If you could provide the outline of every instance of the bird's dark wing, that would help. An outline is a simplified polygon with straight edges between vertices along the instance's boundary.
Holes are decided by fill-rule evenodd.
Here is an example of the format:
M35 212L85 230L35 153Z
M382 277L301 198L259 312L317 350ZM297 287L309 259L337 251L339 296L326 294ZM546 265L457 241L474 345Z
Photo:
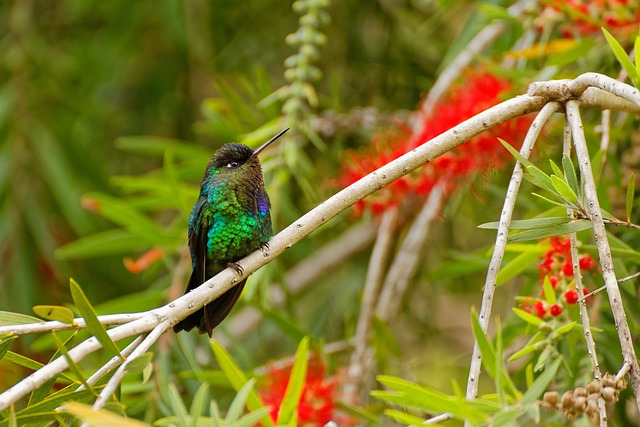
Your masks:
M227 266L219 266L209 265L209 276L207 272L208 231L210 224L211 212L206 212L206 198L200 198L193 209L189 230L189 245L192 259L193 269L187 286L186 293L196 288ZM240 296L246 283L245 279L213 301L176 324L173 329L176 333L182 330L189 331L197 326L199 333L206 333L211 337L213 328L220 324L228 315Z
M189 227L188 239L192 262L193 270L188 283L185 294L196 288L206 281L206 271L207 245L208 235L207 230L209 221L206 217L206 198L201 196L192 211ZM200 309L187 317L173 327L174 332L178 332L182 330L188 331L199 325L204 315L204 309Z

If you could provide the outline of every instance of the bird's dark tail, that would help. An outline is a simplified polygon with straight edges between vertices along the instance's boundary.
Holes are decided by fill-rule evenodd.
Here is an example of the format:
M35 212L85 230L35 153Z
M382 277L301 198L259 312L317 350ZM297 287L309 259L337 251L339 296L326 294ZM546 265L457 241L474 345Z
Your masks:
M173 327L173 332L185 331L189 331L195 327L198 327L198 333L207 333L211 338L212 334L212 330L226 318L242 293L246 280L245 279L239 283L216 299L199 310L191 314ZM195 271L191 277L187 288L187 292L197 287L202 283L191 283L197 281Z

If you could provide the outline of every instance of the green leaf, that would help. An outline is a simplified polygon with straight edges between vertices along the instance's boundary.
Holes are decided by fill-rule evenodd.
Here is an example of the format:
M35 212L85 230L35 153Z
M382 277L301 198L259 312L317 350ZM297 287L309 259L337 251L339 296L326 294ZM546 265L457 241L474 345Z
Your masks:
M524 252L520 254L501 268L496 279L496 285L501 285L513 278L517 276L536 262L539 257L539 252L528 251L530 252Z
M601 27L604 35L616 58L628 75L630 79L636 87L640 87L640 79L638 71L626 52L615 38L603 27Z
M16 337L14 336L10 336L5 338L0 341L0 360L3 358L10 348L13 341Z
M179 158L188 159L196 158L200 157L207 160L211 155L209 151L200 146L187 142L164 137L150 136L128 136L126 137L121 137L115 140L115 146L119 149L131 153L162 157L167 150L172 150Z
M304 387L307 373L309 346L309 338L306 337L301 340L295 355L295 359L287 387L281 404L276 423L276 425L290 425L295 426L297 421L297 414L296 410Z
M544 295L546 302L547 302L552 305L557 303L557 301L555 292L552 286L548 275L544 276L543 285Z
M269 414L270 412L269 408L262 408L245 415L236 421L227 426L225 423L225 427L251 427L258 425L260 425L259 421Z
M400 378L384 375L380 375L375 379L393 391L385 391L375 390L370 393L372 397L402 406L409 406L424 410L424 411L437 413L448 412L458 419L468 419L476 423L487 419L487 414L500 409L500 405L496 402L491 402L483 400L468 401L463 398L452 397L433 389L424 387L409 381Z
M498 138L500 142L516 159L518 161L526 168L526 167L533 166L533 164L516 150L513 146L502 139Z
M139 356L134 359L129 359L124 367L125 371L130 372L143 372L146 367L150 364L153 359L154 354L151 352L147 352Z
M119 356L122 360L126 359L122 356L121 356L118 348L108 335L105 328L98 319L94 309L79 285L72 277L70 280L70 287L72 298L77 309L85 320L88 331L94 335L102 345L105 350L113 355Z
M532 165L527 167L528 176L527 179L535 185L539 187L547 190L555 194L555 189L551 177L535 166Z
M238 391L231 404L227 412L225 420L226 423L234 422L240 418L243 412L246 402L246 401L256 382L255 378L252 378L244 384L242 388Z
M577 205L578 201L577 196L570 187L563 179L556 176L552 174L551 179L553 186L557 191L559 195L573 205Z
M70 324L76 326L73 313L69 308L63 306L43 305L33 306L33 312L45 319Z
M402 424L407 425L418 425L422 424L426 420L423 418L419 418L415 416L402 412L395 410L390 409L386 409L384 412L385 415L397 421Z
M482 356L482 361L488 373L495 379L495 368L496 358L495 349L480 325L478 317L475 309L472 309L472 332L478 344L479 349Z
M86 381L79 367L75 362L69 355L66 346L66 344L70 341L71 337L65 341L63 341L56 332L52 332L51 334L54 341L59 351L67 361L68 365L68 369L72 372L76 379L85 386L87 390L93 392L92 387Z
M509 236L508 242L518 242L530 240L536 240L548 237L580 232L591 228L592 226L590 220L573 220L568 223L541 229L526 231Z
M575 194L579 195L581 192L579 188L577 176L573 163L570 158L567 154L563 154L562 163L566 180L572 190Z
M96 205L96 211L104 217L122 226L135 235L146 242L150 245L161 246L174 244L177 240L182 238L182 236L169 234L164 230L154 221L144 214L131 203L103 193L92 193L84 197L93 201Z
M266 319L270 320L272 322L285 334L299 343L305 336L310 335L298 323L284 314L282 310L275 310L271 309L269 310L264 310L263 313Z
M545 197L537 193L533 192L531 194L545 201L562 208L565 209L568 207L563 199L559 199L559 201L555 201L547 197Z
M129 231L121 229L112 229L110 230L80 238L61 247L55 251L55 256L62 260L71 260L84 259L103 256L118 255L129 253L149 247L149 242L143 240L137 235Z
M543 393L547 390L550 383L554 379L562 361L562 357L560 356L550 365L544 371L533 383L524 394L522 397L521 404L526 405L531 404L540 399Z
M562 171L556 164L553 160L549 159L550 165L554 174L558 177L560 177L564 176Z
M558 334L563 335L568 333L576 327L577 323L576 321L573 321L558 328L554 331Z
M247 383L248 379L243 371L238 367L225 349L218 343L212 340L210 344L217 361L233 388L237 392ZM255 411L264 407L263 403L255 391L251 390L247 399L247 405L251 411ZM261 418L262 423L263 423L269 427L273 427L273 422L269 416L265 416Z
M198 427L198 422L204 411L206 404L210 400L208 396L208 384L201 384L199 388L195 394L192 401L190 410L191 422L191 427Z
M127 427L152 427L151 425L134 419L132 418L124 417L104 409L94 410L91 405L75 402L69 402L60 408L61 412L69 413L81 421L88 427L106 427L110 426Z
M4 311L0 311L0 326L6 326L28 324L37 324L41 322L41 319L35 317L22 314Z
M538 326L544 321L538 317L527 312L521 309L514 307L512 307L512 311L520 318L531 325Z
M11 351L7 351L5 354L4 360L12 362L29 369L36 370L40 369L44 366L43 364L27 357Z
M627 222L630 223L631 221L631 214L633 206L634 197L635 191L635 172L633 171L630 175L627 188L626 199L626 210ZM639 55L640 57L640 52Z
M524 220L512 220L509 225L509 230L527 230L545 228L553 226L565 224L571 222L571 218L566 216L562 217L535 218ZM497 229L499 225L499 222L490 222L479 225L478 228L485 229Z

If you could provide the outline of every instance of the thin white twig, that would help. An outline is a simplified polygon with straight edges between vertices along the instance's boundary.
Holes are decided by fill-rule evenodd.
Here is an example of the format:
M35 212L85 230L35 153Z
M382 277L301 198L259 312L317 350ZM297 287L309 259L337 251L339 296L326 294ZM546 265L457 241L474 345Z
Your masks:
M516 162L508 187L499 221L494 249L487 273L479 317L479 321L483 331L487 332L494 297L498 273L500 269L507 243L509 228L517 196L524 172L520 162ZM544 106L531 125L523 143L520 153L523 157L528 158L542 128L552 115L560 109L560 105L556 102L550 102ZM482 358L477 340L475 340L471 359L466 392L466 399L476 399Z
M384 322L390 322L398 311L411 279L417 268L430 227L432 221L440 211L444 195L444 184L440 183L433 188L421 210L409 229L405 238L388 271L376 308L376 315Z
M615 274L611 253L594 180L587 146L577 101L571 100L566 105L567 119L571 128L577 157L584 183L584 189L586 204L586 208L592 222L595 241L598 249L600 267L606 288L614 320L620 343L624 361L630 365L630 381L637 405L640 411L640 370L633 345L633 338L630 332L625 313L620 292ZM623 84L614 80L619 85Z
M590 359L595 380L602 381L602 376L599 365L596 349L596 345L593 339L589 315L587 308L586 301L582 300L578 306L589 357ZM574 282L578 295L583 296L584 290L577 246L577 237L575 232L569 234L570 244L570 252L574 276ZM565 116L563 155L571 156L571 129ZM601 395L597 398L600 420L600 427L607 427L607 418L606 405L603 397ZM567 207L566 212L568 217L573 218L573 210Z
M398 210L394 208L385 211L380 221L376 241L368 265L360 311L354 338L354 349L350 359L348 371L348 379L343 390L344 400L350 404L355 404L364 393L365 383L369 376L367 366L368 355L371 351L369 343L371 335L371 324L375 311L375 307L388 263L391 251L396 240L394 233L398 215Z
M76 329L83 329L87 327L84 318L74 318L74 324L61 322L57 321L44 321L36 323L0 326L0 334L17 335L23 335L45 333ZM123 325L146 316L150 312L138 312L132 313L113 314L98 316L100 323L106 326Z
M99 369L92 375L86 380L86 384L92 385L96 383L97 381L114 368L122 363L123 363L123 356L126 360L144 339L148 334L142 334L133 341L128 345L120 352L120 356L115 356ZM85 388L85 384L83 384L78 387L77 391L81 391Z
M133 351L128 359L120 366L109 380L94 403L93 408L94 410L98 410L104 407L108 400L117 388L127 371L127 366L133 361L149 350L151 346L155 343L162 334L168 330L170 321L166 320L157 325Z

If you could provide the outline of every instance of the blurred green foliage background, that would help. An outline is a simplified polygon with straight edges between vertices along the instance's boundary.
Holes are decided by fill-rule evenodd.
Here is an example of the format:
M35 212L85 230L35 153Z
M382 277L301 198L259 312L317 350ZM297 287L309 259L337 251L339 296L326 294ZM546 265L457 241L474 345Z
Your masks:
M285 41L301 25L290 1L262 0L231 2L216 0L179 0L93 2L81 0L17 0L0 2L0 310L31 314L34 304L69 304L68 278L76 279L101 314L150 309L180 295L188 279L184 274L187 220L208 157L224 143L235 140L256 146L281 128L282 100L264 102L285 84L286 60L296 49ZM577 35L568 49L552 45L563 27L555 22L535 33L536 9L520 21L505 17L507 3L466 0L372 1L333 1L327 10L331 22L320 28L327 39L316 62L323 76L312 84L317 100L300 119L309 127L263 159L276 232L334 193L347 151L369 145L376 130L412 112L444 68L479 30L499 19L505 31L475 62L516 82L512 93L524 93L528 80L573 77L588 70L616 75L619 68L600 34ZM469 307L478 304L493 233L476 229L477 225L498 218L507 180L498 173L479 179L449 199L431 232L416 281L426 286L413 286L393 327L377 324L375 344L380 371L430 379L430 386L452 389L451 378L464 382L470 346ZM223 323L233 357L245 368L254 368L271 359L291 354L302 336L311 335L315 344L352 338L359 310L359 299L377 223L369 214L356 220L346 212L252 277L240 306L256 306L267 319L237 341ZM170 351L162 345L158 362L159 382L183 380L181 392L193 395L200 381L227 387L201 336L178 334ZM603 187L615 187L605 208L615 210L628 171L640 163L631 148L637 140L637 119L618 115ZM357 227L364 244L342 263L308 280L314 285L297 294L283 282L308 279L296 269L345 232ZM125 267L124 258L136 259L155 247L162 259L135 275ZM150 421L167 412L166 405L147 407L144 399L133 400L128 413ZM543 157L559 152L563 126L553 126L537 154ZM532 33L529 45L550 46L549 53L508 56ZM496 312L509 314L515 290L499 294ZM589 141L597 146L596 112L585 113ZM521 195L519 214L541 211L540 202ZM124 390L137 397L154 391L132 378ZM40 338L32 356L44 360L54 345ZM275 309L268 285L275 283L283 305ZM0 374L0 385L13 384L22 373ZM514 341L522 331L522 324L509 331L506 341ZM337 372L349 362L346 357L330 361ZM522 273L536 281L535 264ZM398 241L407 231L399 226ZM611 367L619 354L612 350ZM103 363L97 356L92 366Z

